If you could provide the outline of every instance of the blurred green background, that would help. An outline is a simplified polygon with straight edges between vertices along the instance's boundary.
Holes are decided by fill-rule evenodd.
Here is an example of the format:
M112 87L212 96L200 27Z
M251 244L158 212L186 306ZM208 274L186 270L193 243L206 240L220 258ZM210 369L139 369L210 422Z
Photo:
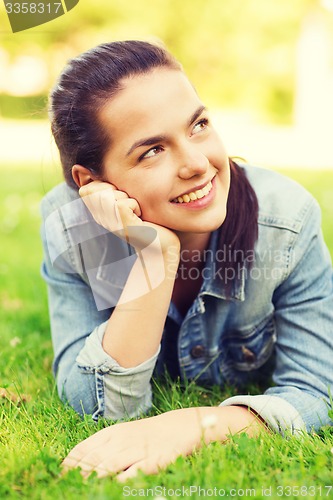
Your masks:
M54 159L56 152L50 152L50 137L47 126L47 95L67 60L96 44L117 39L134 38L163 41L182 63L203 100L212 111L230 154L245 156L249 161L272 167L288 166L325 168L333 166L333 157L330 145L333 125L333 0L160 0L99 0L95 1L81 0L76 7L63 16L41 26L13 34L2 2L0 6L0 138L0 162L35 161Z
M311 36L308 24L318 29L317 37L333 31L332 4L329 0L227 0L136 0L132 2L121 0L109 0L85 1L81 0L75 8L64 16L41 26L15 34L11 34L4 8L0 10L1 39L0 60L1 88L1 113L3 117L45 117L42 106L48 91L62 67L66 59L98 43L114 39L135 38L156 38L164 41L167 46L183 63L189 75L210 105L231 108L247 109L260 114L266 119L280 123L290 123L293 119L295 91L297 86L297 63L301 57L299 44L303 36Z

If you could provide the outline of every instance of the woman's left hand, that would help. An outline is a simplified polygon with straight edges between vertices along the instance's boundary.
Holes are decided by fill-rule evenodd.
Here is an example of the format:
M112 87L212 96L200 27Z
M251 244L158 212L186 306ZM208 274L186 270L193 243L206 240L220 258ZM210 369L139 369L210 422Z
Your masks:
M62 464L66 468L81 467L84 477L95 470L100 478L113 473L121 473L117 476L117 480L125 480L136 475L139 469L148 474L158 472L158 468L163 468L173 461L180 455L189 455L200 441L200 429L197 408L188 409L172 411L156 416L139 420L116 424L101 430L74 447Z
M170 411L157 416L129 422L119 423L103 429L75 446L63 462L64 471L80 466L83 476L88 476L91 472L96 471L99 478L118 473L117 480L124 481L136 475L139 470L147 474L157 473L161 469L174 461L180 455L185 456L189 455L204 442L209 442L215 440L226 440L228 434L239 431L245 431L252 423L257 430L257 420L246 408L238 407L195 407ZM237 415L239 415L239 421L237 425Z

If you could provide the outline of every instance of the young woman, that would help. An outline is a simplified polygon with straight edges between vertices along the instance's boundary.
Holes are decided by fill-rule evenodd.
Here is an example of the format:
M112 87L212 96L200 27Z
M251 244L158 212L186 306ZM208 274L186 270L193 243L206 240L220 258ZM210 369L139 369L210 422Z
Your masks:
M66 182L50 191L42 202L44 255L43 274L48 286L52 336L55 354L54 367L60 396L78 412L119 420L143 415L151 406L151 377L166 370L173 376L209 384L232 384L240 389L250 382L266 381L267 389L260 395L237 394L215 407L187 408L129 422L118 423L100 431L74 448L65 460L65 467L81 467L86 475L94 469L100 476L115 472L122 481L140 470L151 474L181 455L189 454L204 441L225 441L228 435L242 431L251 435L270 429L281 433L315 429L328 423L329 388L332 384L333 322L333 286L331 260L321 234L319 205L302 187L277 173L236 163L229 158L203 104L177 61L163 48L139 40L102 44L69 62L51 96L52 129L60 154Z

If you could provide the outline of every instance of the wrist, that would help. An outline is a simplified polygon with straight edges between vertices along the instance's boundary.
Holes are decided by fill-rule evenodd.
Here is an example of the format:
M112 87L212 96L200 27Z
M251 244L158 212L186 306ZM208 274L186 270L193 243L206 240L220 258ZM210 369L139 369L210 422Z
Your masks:
M248 408L243 406L228 406L226 407L204 407L198 408L199 427L200 427L202 439L207 444L211 442L218 441L223 442L228 440L230 435L232 435L244 432L251 437L258 435L260 431L267 428L264 422Z

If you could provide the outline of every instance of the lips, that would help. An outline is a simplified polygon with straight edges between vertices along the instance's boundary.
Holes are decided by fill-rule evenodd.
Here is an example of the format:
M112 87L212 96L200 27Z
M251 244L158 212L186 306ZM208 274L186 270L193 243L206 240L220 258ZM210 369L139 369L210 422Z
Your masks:
M212 183L210 180L203 188L187 193L172 200L173 203L189 203L196 200L203 198L211 191L212 187Z

